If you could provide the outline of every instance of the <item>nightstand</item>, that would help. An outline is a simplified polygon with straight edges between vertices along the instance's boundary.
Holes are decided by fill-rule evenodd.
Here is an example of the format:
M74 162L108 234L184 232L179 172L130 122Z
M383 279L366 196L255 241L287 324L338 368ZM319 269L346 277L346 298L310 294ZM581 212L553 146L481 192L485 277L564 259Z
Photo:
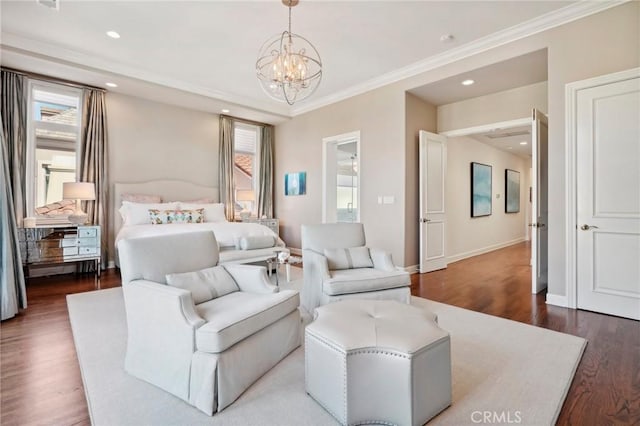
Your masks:
M266 226L272 230L275 234L279 236L279 220L274 218L254 218L250 217L250 218L242 220L243 222L256 223Z
M61 226L38 226L34 228L20 228L18 231L22 262L25 268L31 265L37 265L56 264L72 262L95 261L95 271L98 277L100 276L101 245L101 226L69 225Z

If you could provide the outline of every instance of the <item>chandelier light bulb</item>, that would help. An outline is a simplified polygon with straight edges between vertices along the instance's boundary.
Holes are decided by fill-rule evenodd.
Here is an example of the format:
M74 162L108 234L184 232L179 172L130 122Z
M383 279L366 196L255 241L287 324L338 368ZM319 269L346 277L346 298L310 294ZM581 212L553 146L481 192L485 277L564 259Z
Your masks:
M288 30L268 40L261 49L256 64L257 76L265 92L271 97L279 101L284 101L291 105L310 96L318 88L322 74L322 64L319 54L313 45L306 39L291 32L291 8L297 4L297 0L282 0L284 5L289 8L289 25Z

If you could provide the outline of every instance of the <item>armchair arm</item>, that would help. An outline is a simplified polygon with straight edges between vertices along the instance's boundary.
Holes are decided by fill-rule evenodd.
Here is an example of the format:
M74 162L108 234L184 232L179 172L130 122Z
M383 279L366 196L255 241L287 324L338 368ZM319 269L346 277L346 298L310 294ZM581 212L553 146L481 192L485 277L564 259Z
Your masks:
M313 315L314 310L320 303L323 290L323 282L330 277L327 258L322 254L316 252L310 249L303 249L303 266L304 284L301 291L301 304L310 315Z
M394 264L392 258L391 253L380 249L370 248L370 255L375 269L383 270L388 271L396 271L397 269Z
M195 330L206 322L197 314L189 291L145 280L134 280L124 285L123 290L128 330L125 369L132 374L157 385L178 396L188 400L190 370L192 355L195 351Z
M266 268L259 266L239 264L226 264L222 266L233 278L242 292L263 293L277 293L278 289L276 286L272 285L267 275Z

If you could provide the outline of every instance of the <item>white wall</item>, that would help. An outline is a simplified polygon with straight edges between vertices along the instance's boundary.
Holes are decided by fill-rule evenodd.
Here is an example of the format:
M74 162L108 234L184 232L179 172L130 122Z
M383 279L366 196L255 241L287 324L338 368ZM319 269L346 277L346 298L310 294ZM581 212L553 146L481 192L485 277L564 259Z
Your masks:
M530 117L533 107L546 114L548 110L547 81L542 82L474 98L439 106L437 112L438 132L470 128L482 125Z
M218 186L218 115L174 106L115 93L108 93L106 97L108 130L108 171L109 189L113 194L113 184L117 182L140 182L158 179L179 179L209 186ZM113 219L110 220L110 260L113 260ZM113 199L108 211L113 214Z
M368 187L362 211L368 235L375 235L376 241L391 249L397 262L404 266L404 244L411 239L404 235L405 213L404 201L405 186L413 183L398 179L398 174L404 174L405 159L408 154L404 143L404 92L428 84L478 68L542 49L548 49L549 172L549 179L552 184L549 189L549 293L561 297L566 295L565 270L565 148L565 85L571 82L640 66L640 2L629 2L605 11L501 46L343 101L299 116L276 128L276 182L280 184L278 191L282 191L282 171L305 169L319 172L321 165L320 145L322 137L358 130L362 130L364 150L366 140L374 140L367 151L363 151L363 190ZM296 247L299 243L299 224L303 221L319 221L321 205L320 186L317 193L310 180L319 177L308 175L311 189L306 199L292 200L276 199L276 214L289 225L284 241ZM378 209L371 197L388 191L392 194L402 194L395 199L397 204ZM370 232L372 228L389 226L388 230ZM369 163L364 159L367 155L376 161Z
M400 265L404 265L405 227L405 135L404 131L405 111L405 92L386 87L345 100L299 116L275 127L275 214L280 220L281 238L291 247L300 248L300 228L302 224L322 223L322 139L360 130L360 195L361 221L365 227L367 244L372 247L380 247L391 251L394 261ZM307 194L302 196L284 196L284 173L307 171ZM394 196L394 204L376 204L379 195Z
M447 261L452 262L525 240L526 236L525 228L526 212L529 203L527 177L529 165L528 160L494 148L468 137L448 138L447 159L446 205L447 209ZM492 166L492 215L483 217L470 218L470 162L478 162ZM505 168L520 172L520 213L505 213Z

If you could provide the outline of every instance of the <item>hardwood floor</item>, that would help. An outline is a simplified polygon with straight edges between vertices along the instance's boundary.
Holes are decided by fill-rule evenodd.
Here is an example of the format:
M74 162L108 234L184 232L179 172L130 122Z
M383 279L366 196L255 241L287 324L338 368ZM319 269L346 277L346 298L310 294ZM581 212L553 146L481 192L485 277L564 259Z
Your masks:
M532 295L529 263L530 251L527 242L451 264L446 270L412 275L412 294L433 300L585 338L588 343L559 417L557 425L640 425L640 322L586 311L567 309L545 304L545 294Z
M559 418L560 425L640 425L640 322L583 311L577 311L546 305L544 295L530 295L529 248L524 243L452 264L445 271L412 275L412 294L469 309L583 337L589 341ZM2 322L0 342L0 422L3 426L16 425L86 425L90 422L66 307L66 294L94 290L96 282L92 274L31 279L27 287L29 308L15 318ZM120 286L120 279L117 271L109 270L100 279L101 288Z

